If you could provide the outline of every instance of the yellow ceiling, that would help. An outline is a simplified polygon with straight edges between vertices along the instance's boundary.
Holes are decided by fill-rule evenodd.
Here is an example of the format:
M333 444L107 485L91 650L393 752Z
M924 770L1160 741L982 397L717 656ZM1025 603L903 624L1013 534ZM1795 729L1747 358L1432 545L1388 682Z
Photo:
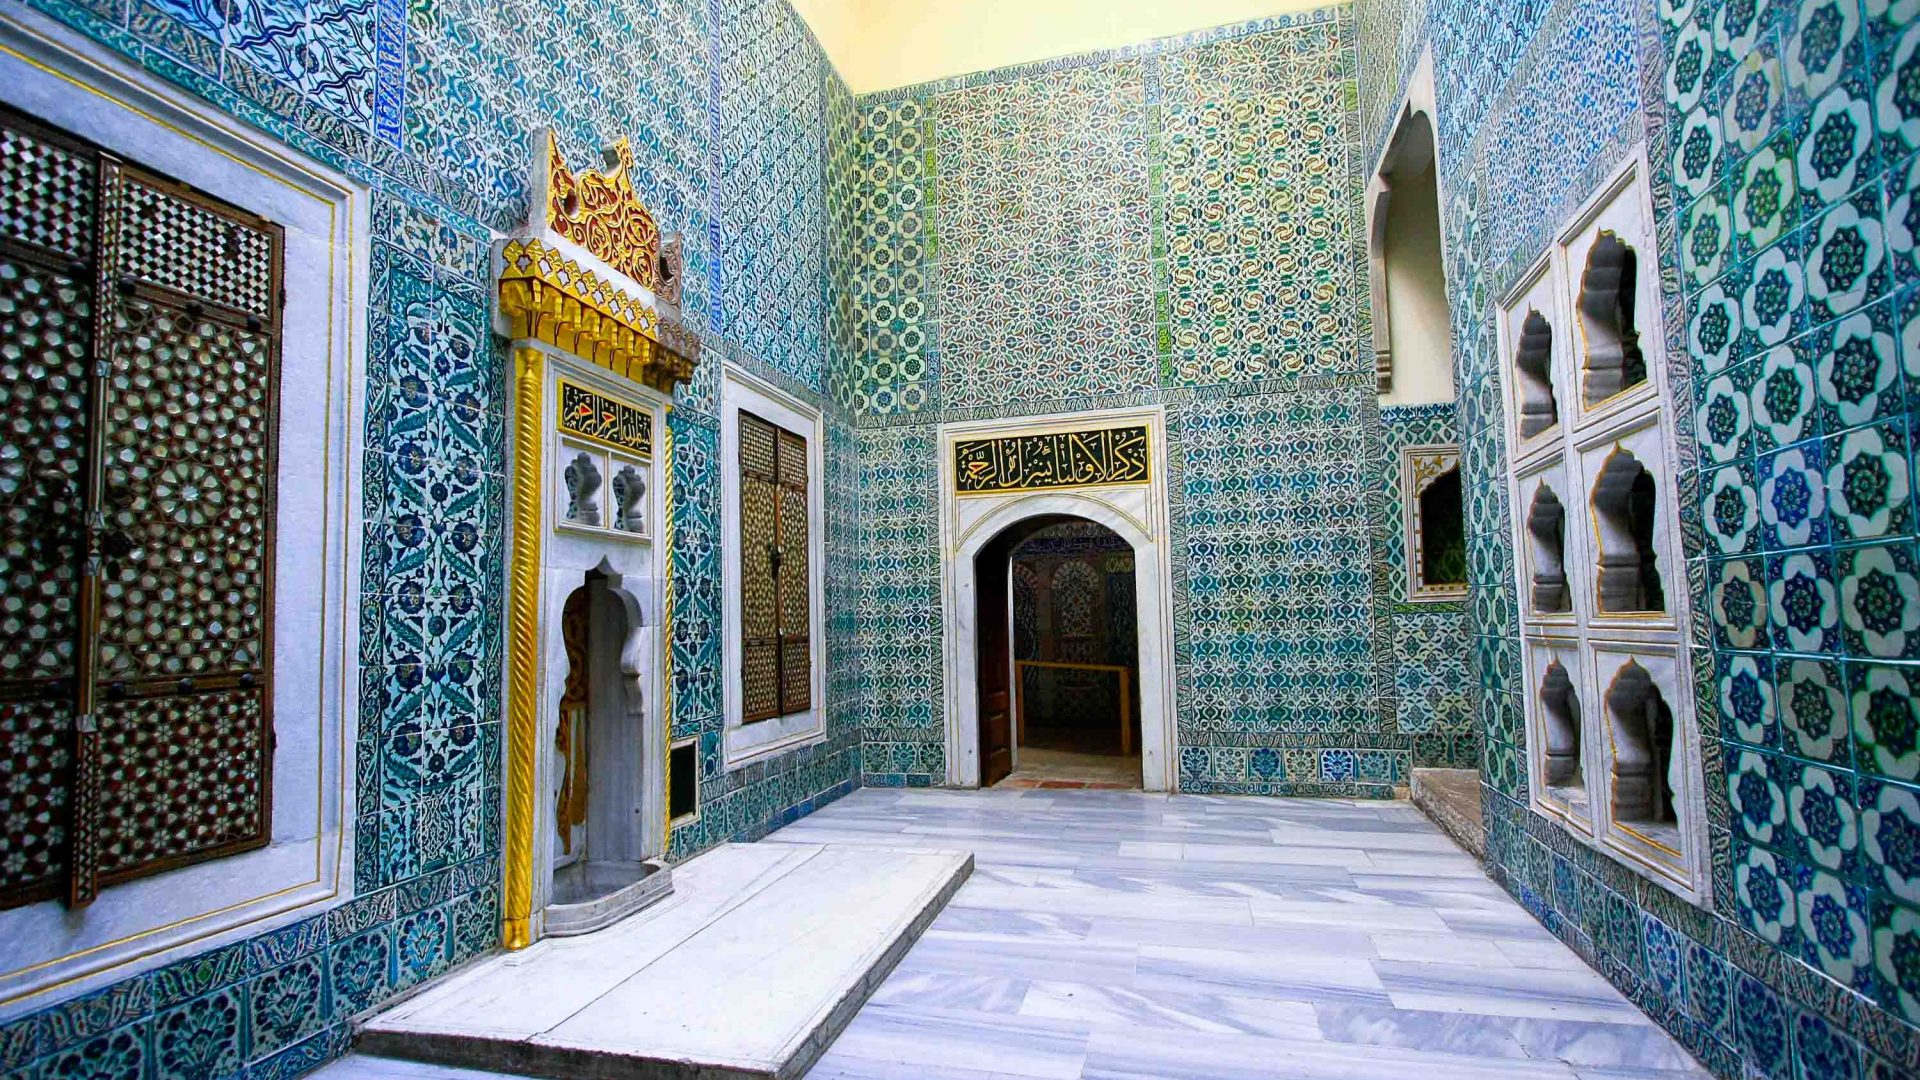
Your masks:
M1206 28L1325 6L1327 0L792 0L854 93L860 94L1055 57L1117 47Z

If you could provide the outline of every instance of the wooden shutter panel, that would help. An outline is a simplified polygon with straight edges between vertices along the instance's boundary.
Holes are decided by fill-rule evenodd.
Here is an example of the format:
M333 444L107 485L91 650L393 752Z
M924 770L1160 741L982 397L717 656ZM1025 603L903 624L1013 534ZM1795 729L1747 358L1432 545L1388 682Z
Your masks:
M808 529L807 506L807 448L804 438L783 429L779 431L778 460L780 509L778 546L781 553L777 581L779 598L781 645L781 713L785 715L806 710L811 706Z
M742 603L742 720L747 723L781 715L779 601L775 576L775 551L779 542L777 450L777 427L743 411L739 416Z
M92 244L97 225L96 162L91 150L9 116L0 116L0 597L0 771L9 781L0 792L0 909L66 894L70 877L69 826L77 669L79 577L87 461L86 415L93 316Z
M0 618L0 735L23 794L0 796L0 865L0 908L64 893L77 905L91 901L101 886L268 843L270 827L273 521L283 234L279 228L6 112L0 123L0 347L33 373L0 372L8 449L34 465L0 480L0 557L8 596L39 597L22 618Z
M108 193L111 276L117 295L103 350L109 365L96 414L102 465L100 509L105 521L94 647L92 708L98 719L98 786L76 804L94 818L75 849L74 897L84 898L92 874L105 884L267 843L271 764L270 671L281 248L280 227L225 208L199 194L127 166Z
M743 411L739 415L741 482L742 651L742 722L756 722L811 708L811 684L806 441L800 436Z

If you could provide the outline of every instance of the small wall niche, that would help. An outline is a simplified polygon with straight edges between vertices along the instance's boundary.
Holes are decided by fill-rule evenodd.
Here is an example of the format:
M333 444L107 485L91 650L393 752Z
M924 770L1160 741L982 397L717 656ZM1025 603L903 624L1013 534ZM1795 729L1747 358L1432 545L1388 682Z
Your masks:
M1515 349L1513 364L1519 398L1519 428L1522 438L1531 438L1555 426L1559 421L1559 412L1552 379L1553 328L1548 319L1537 310L1529 310L1521 324Z
M1657 562L1654 525L1660 496L1654 477L1631 452L1621 447L1609 455L1594 480L1591 498L1599 547L1596 587L1599 612L1610 614L1631 614L1666 611L1665 591Z
M1421 543L1419 559L1423 589L1451 591L1465 590L1466 576L1461 480L1457 466L1442 473L1420 494L1418 506L1421 522Z
M1582 275L1578 307L1584 346L1583 379L1583 402L1589 408L1618 394L1646 383L1648 375L1635 316L1640 260L1635 249L1612 232L1602 230L1590 249Z
M1576 793L1580 804L1585 803L1582 758L1582 711L1576 687L1568 671L1558 660L1548 663L1538 687L1543 739L1543 778L1548 788L1565 798L1569 792Z
M1572 611L1571 594L1565 568L1565 509L1553 488L1543 482L1536 491L1529 507L1526 525L1528 537L1531 586L1529 593L1532 610L1538 614L1564 614Z
M1680 841L1677 792L1684 787L1676 779L1677 752L1673 712L1652 675L1636 661L1630 659L1616 673L1605 695L1606 714L1612 731L1612 819L1643 835L1677 851Z
M697 817L698 808L698 777L697 738L688 738L672 744L669 753L668 809L670 821L677 823Z
M600 492L604 482L595 456L587 452L569 448L567 462L562 471L566 503L562 521L598 528L601 523Z

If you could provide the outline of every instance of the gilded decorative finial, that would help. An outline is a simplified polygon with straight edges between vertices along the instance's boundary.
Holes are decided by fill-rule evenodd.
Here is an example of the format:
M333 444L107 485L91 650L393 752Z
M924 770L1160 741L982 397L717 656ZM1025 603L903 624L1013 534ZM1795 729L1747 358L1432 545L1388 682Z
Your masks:
M624 138L601 150L603 169L572 172L560 151L554 134L548 133L548 169L546 227L589 252L670 304L679 303L680 253L678 238L664 238L654 217L640 201L631 181L634 159L630 142Z

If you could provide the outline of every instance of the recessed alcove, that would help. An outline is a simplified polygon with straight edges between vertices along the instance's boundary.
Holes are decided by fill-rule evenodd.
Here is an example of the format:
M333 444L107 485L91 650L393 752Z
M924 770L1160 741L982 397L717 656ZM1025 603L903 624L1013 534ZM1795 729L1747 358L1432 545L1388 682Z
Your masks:
M1583 401L1588 408L1646 382L1648 375L1634 312L1639 266L1638 253L1611 231L1602 231L1591 247L1582 276L1578 306L1583 337Z
M1539 688L1545 739L1544 778L1549 788L1583 788L1584 782L1581 760L1582 747L1581 708L1576 689L1566 668L1556 660L1548 664Z
M1419 554L1422 589L1456 591L1466 589L1466 571L1461 478L1457 465L1435 478L1421 493L1418 500L1420 547Z
M1666 611L1665 591L1657 562L1654 536L1658 491L1655 479L1632 452L1620 448L1608 456L1594 482L1591 498L1599 547L1596 586L1599 611L1609 614L1626 614Z
M1528 510L1527 531L1529 540L1531 581L1530 600L1533 611L1538 614L1563 614L1571 611L1571 596L1565 569L1565 508L1552 488L1544 483L1537 490Z
M1677 852L1680 842L1675 773L1676 755L1674 714L1649 670L1631 658L1618 670L1608 687L1604 702L1612 736L1611 808L1614 821Z
M1530 310L1523 321L1516 346L1513 365L1519 392L1519 428L1522 438L1530 438L1555 426L1560 419L1552 378L1552 360L1553 328L1548 319L1537 310Z

